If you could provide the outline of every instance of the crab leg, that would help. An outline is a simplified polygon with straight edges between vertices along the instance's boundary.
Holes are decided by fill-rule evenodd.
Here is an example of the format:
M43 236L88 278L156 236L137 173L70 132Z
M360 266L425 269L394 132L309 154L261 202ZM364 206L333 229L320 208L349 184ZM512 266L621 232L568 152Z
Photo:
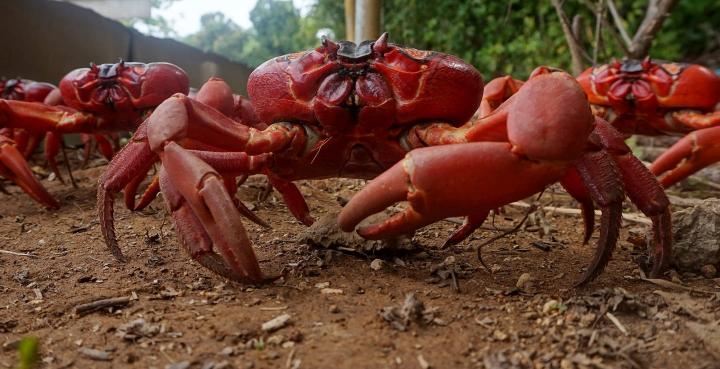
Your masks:
M651 172L660 177L660 182L665 188L669 187L696 172L716 162L720 161L720 126L702 129L690 133L681 139L654 161L650 167Z
M97 127L103 125L104 121L96 116L63 106L50 106L40 103L9 100L4 100L0 99L0 127L20 128L26 130L31 133L42 133L53 131L60 133L68 133L91 132L98 131Z
M672 245L671 214L669 206L670 202L662 187L646 167L635 157L630 153L613 156L620 169L627 194L642 213L651 218L653 225L653 241L654 249L652 255L652 268L649 274L653 277L659 276L668 264L671 257Z
M55 209L59 208L58 202L54 199L34 176L30 169L28 164L23 156L14 145L12 141L4 137L0 136L0 162L6 168L2 168L2 175L16 183L19 186L33 199L51 209Z
M601 223L596 252L590 265L586 270L577 285L582 285L592 280L600 274L609 261L618 239L620 225L622 218L622 204L625 197L621 177L611 155L605 151L598 151L585 155L576 162L574 166L595 203L601 208ZM587 238L587 228L585 236Z
M222 158L222 154L209 153L203 158L209 161L218 160L213 164L221 170L214 170L197 155L189 154L194 159L187 159L186 150L175 150L165 159L165 151L169 146L176 147L180 146L212 148L204 151L221 150L254 155L289 149L290 144L304 147L303 129L287 124L276 124L261 132L236 122L214 109L178 94L163 102L138 129L130 142L114 157L100 181L98 192L98 207L102 232L107 244L118 259L123 260L117 241L113 223L113 196L139 176L143 176L160 157L166 167L166 160L172 160L177 167L173 170L166 168L173 182L184 180L179 168L186 166L196 174L185 181L197 181L194 189L216 187L215 180L205 179L197 171L205 173L246 173L244 169L232 167L243 164ZM222 231L231 232L229 228L212 228L210 224L202 223L208 226L206 230L214 242L218 242L223 257L229 268L240 274L240 268L251 268L252 260L244 249L243 236L218 233ZM230 217L221 221L231 227L240 220L228 214L240 213L231 197L211 197L208 190L199 195L205 202L203 206L212 207L213 216ZM204 211L197 196L186 193L190 187L177 188L193 206L189 207L202 222L210 221L198 212ZM250 270L247 274L241 274L237 279L248 278L259 282L261 276L258 272ZM224 193L228 194L222 179L224 174L218 174ZM229 201L225 205L218 202Z

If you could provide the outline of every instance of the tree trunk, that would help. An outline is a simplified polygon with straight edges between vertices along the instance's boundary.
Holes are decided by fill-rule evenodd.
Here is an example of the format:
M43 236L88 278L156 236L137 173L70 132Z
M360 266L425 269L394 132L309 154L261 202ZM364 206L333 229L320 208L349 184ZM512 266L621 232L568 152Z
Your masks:
M355 0L344 0L345 7L344 5L345 15L345 40L354 41L355 39Z
M378 38L380 34L380 0L355 0L355 23L354 42L359 43L365 40L374 40Z

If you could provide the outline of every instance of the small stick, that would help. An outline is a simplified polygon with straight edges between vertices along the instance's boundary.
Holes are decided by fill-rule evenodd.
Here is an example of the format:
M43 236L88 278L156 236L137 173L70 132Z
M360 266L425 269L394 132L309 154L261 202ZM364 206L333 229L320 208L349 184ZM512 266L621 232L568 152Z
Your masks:
M6 250L0 249L0 253L5 254L17 256L22 256L34 258L37 258L37 255L29 253L22 253Z
M102 309L110 307L121 306L125 306L131 301L131 297L126 296L124 297L118 297L98 300L91 302L82 304L75 306L74 311L75 315L81 316Z
M629 333L627 329L619 320L619 319L609 312L606 312L606 316L623 334L627 336L629 335Z
M652 223L650 219L641 214L635 213L623 213L622 218L625 220L633 222L642 224L651 225ZM581 210L579 209L559 207L545 206L541 208L546 211L566 215L577 215L581 214ZM519 202L514 202L508 205L523 208L527 208L531 207L531 205L521 201ZM601 215L600 211L596 209L595 214L597 215Z

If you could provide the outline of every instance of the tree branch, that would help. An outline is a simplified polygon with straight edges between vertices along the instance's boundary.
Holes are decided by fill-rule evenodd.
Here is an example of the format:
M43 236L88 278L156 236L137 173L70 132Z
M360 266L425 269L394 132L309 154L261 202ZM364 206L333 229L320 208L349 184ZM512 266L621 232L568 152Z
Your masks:
M646 15L634 36L629 51L629 57L637 59L641 59L647 55L653 39L661 27L664 21L669 15L671 10L678 2L678 0L649 0L648 8Z
M583 56L583 51L581 46L573 34L569 19L562 9L562 5L559 0L550 0L555 8L561 23L562 28L570 51L572 63L572 71L574 75L579 75L584 69L584 65L582 60Z
M613 0L607 0L607 4L611 14L616 27L619 32L623 42L626 50L630 49L632 42L630 38L624 25L624 21L617 10Z
M625 43L621 36L615 28L615 27L611 26L607 18L603 16L602 23L603 29L607 30L611 35L621 49L624 55L626 55L630 52L628 51L629 43L625 45ZM596 8L594 4L593 4L588 0L580 0L582 4L586 6L589 10L594 12Z
M605 18L605 4L604 0L600 0L597 6L596 13L596 18L595 37L593 50L592 61L593 66L597 65L597 58L602 41L602 25Z

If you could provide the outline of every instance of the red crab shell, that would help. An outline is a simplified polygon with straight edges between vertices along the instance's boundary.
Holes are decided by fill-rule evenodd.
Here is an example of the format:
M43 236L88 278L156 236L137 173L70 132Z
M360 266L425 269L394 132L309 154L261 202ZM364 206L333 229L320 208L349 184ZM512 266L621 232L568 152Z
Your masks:
M324 41L322 46L310 51L282 56L265 62L251 74L248 84L249 95L258 116L263 122L275 122L287 120L318 124L329 132L350 130L354 127L369 131L386 130L390 127L436 119L461 124L467 121L478 107L482 94L483 82L478 71L455 56L434 52L417 50L387 43L386 36L374 42L365 42L355 47L353 43Z
M96 65L92 64L90 68L82 68L71 71L60 81L60 87L65 104L79 110L95 112L112 112L122 110L143 109L153 107L158 105L174 92L188 93L189 83L187 76L183 70L171 63L152 63L148 64L138 63L120 62L120 63ZM147 83L150 81L162 81L162 83Z

